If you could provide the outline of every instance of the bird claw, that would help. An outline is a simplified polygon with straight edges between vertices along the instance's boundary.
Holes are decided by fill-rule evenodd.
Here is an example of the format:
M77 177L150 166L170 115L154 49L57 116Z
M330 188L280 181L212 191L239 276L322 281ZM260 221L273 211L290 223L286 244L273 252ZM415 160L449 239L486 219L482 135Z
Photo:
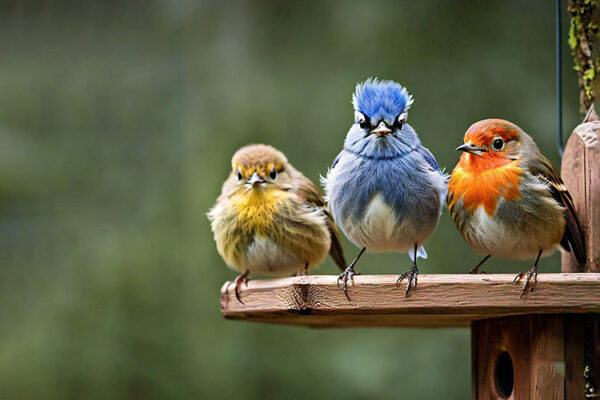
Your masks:
M415 289L417 288L417 284L418 270L415 264L408 271L404 273L397 279L396 284L398 286L403 279L408 278L405 294L404 298L406 298L408 295L410 288L413 283L413 279L414 281L414 285L413 285Z
M533 293L538 279L537 267L535 265L529 269L527 273L519 272L515 277L514 281L515 283L521 279L524 275L526 277L525 281L522 287L521 292L520 298L524 297L529 282L531 282L530 289L530 293Z
M307 276L308 274L308 263L307 263L304 268L297 272L296 276Z
M485 272L483 271L479 272L480 267L492 256L490 255L488 255L482 259L476 266L469 271L469 274L485 274Z
M486 274L486 272L484 271L479 271L479 267L476 267L472 269L469 272L469 274L476 274L474 275L481 274Z
M239 292L243 284L248 285L248 280L247 275L248 277L248 271L245 272L237 277L236 278L234 282L235 284L235 295L237 299L241 304L246 304L241 300Z
M346 296L349 301L351 301L347 291L347 285L348 279L350 279L353 285L353 277L356 275L362 275L359 273L355 272L353 266L351 266L346 269L343 273L338 276L337 281L337 287L340 288L340 280L343 280L343 289Z

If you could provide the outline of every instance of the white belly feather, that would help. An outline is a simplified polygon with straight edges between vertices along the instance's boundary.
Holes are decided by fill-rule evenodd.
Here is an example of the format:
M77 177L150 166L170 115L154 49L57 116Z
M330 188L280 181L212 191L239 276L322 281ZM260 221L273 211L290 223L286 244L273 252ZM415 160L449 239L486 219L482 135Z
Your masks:
M243 269L250 271L251 274L263 274L284 276L293 274L300 271L305 266L305 262L283 246L277 244L270 239L265 237L255 236L253 241L248 246L244 262Z
M524 232L510 228L510 226L500 222L486 213L484 207L480 205L475 212L472 217L466 239L469 244L473 247L475 251L481 254L491 254L492 256L507 259L527 259L536 257L541 248L544 254L550 253L558 247L558 243L556 243L556 234L552 231L541 231L534 235L530 235Z
M394 212L393 208L385 202L382 194L378 192L370 201L366 208L364 216L358 223L353 221L352 217L347 218L343 225L343 230L350 239L360 247L365 247L369 250L380 252L405 252L413 249L416 242L420 245L428 238L422 238L413 225L405 220L399 223L398 219Z

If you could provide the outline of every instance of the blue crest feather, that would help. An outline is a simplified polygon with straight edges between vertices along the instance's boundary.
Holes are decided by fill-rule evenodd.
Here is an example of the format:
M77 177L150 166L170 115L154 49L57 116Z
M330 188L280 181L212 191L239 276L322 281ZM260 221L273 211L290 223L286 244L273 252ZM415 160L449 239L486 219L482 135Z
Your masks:
M355 92L353 95L352 102L355 110L361 112L373 121L379 121L383 119L392 121L401 113L409 109L413 101L412 97L408 92L405 87L391 80L380 80L376 78L368 78L365 82L357 84Z

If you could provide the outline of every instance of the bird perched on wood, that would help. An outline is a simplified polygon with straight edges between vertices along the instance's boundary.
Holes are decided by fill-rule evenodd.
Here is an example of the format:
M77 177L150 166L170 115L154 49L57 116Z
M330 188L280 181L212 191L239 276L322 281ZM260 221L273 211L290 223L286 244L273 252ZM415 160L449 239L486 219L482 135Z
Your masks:
M343 149L336 158L323 181L329 206L335 221L349 239L362 249L356 258L339 277L347 297L347 281L357 274L354 269L357 262L366 249L377 252L407 252L413 261L411 269L399 277L397 283L408 277L405 298L412 284L417 285L417 257L427 258L423 244L431 237L439 221L447 189L447 178L440 169L434 157L421 143L414 129L407 122L408 110L414 101L405 88L396 82L371 78L357 85L352 101L354 108L354 122L346 136Z
M232 171L222 187L222 192L215 205L207 215L210 221L219 253L229 267L242 273L235 279L237 300L241 302L239 291L242 284L247 282L248 274L261 274L281 276L297 273L305 275L309 267L319 265L329 252L342 271L346 265L338 231L329 213L319 189L300 172L293 168L283 153L268 145L256 144L243 147L235 153L232 159Z
M541 256L549 253L560 246L568 251L573 251L578 262L583 265L585 261L585 250L583 236L576 215L572 199L554 166L541 153L531 137L513 123L499 119L488 119L473 123L464 136L464 144L456 148L463 153L451 175L447 200L451 215L456 226L467 243L478 253L487 256L470 273L476 273L483 263L491 256L508 259L522 259L535 258L534 264L526 274L519 273L514 282L527 275L521 291L522 298L530 281L532 292L537 281L537 265Z

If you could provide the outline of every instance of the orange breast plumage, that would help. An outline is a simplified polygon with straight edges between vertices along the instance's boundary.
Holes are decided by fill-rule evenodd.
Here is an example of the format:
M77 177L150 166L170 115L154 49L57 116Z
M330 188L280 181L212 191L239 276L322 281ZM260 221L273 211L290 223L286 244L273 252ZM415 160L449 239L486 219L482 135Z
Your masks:
M516 160L499 166L488 168L466 168L463 162L460 162L453 171L449 182L448 201L448 207L454 215L453 209L459 201L462 206L462 210L466 211L471 214L482 205L487 214L491 217L494 213L501 196L507 201L515 201L521 197L521 193L519 189L523 172L518 165L519 160Z

